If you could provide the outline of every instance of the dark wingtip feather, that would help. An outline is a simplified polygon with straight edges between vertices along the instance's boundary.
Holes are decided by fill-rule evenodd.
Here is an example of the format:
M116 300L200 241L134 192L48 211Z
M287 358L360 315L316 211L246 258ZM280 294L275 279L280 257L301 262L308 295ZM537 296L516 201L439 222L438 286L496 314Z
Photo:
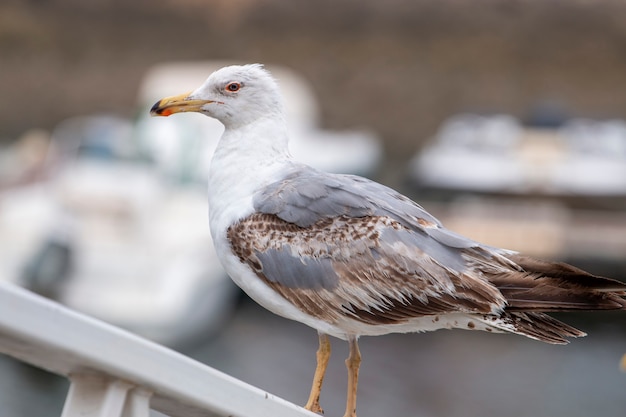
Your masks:
M564 263L543 261L517 254L506 256L519 267L501 271L487 275L488 280L499 289L508 302L508 311L526 311L543 312L566 311L595 310L615 310L626 309L626 283L608 278L596 276L576 267Z
M527 272L536 273L554 278L565 280L565 281L599 291L606 292L614 292L626 294L626 283L614 279L598 276L566 263L541 260L518 254L513 254L507 257L514 262Z

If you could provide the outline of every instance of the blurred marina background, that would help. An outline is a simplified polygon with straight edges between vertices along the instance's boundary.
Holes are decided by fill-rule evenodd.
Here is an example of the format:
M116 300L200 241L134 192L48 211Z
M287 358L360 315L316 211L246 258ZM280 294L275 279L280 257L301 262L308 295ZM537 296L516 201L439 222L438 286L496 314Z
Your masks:
M167 119L148 118L148 109L158 98L194 89L217 67L231 63L263 62L280 81L288 102L293 154L323 170L361 174L389 185L415 199L451 229L481 241L546 258L566 261L594 272L626 281L626 3L615 0L531 1L338 1L222 0L218 1L4 0L0 10L0 280L16 283L71 307L174 348L245 381L299 404L305 401L313 371L317 339L315 331L269 314L242 295L224 274L212 250L208 228L205 178L209 160L223 127L206 117L191 114ZM618 416L626 412L626 375L617 366L626 348L626 318L618 313L562 316L590 334L566 347L549 346L519 337L456 331L364 338L358 416ZM7 416L60 415L67 384L64 380L0 356L0 407ZM342 413L345 394L345 343L336 341L322 401L328 416Z

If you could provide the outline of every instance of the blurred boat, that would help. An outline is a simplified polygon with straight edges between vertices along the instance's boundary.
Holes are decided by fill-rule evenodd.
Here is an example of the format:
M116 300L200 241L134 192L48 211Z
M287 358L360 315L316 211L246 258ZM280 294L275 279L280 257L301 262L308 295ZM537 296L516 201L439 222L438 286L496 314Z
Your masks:
M68 118L53 131L52 140L59 145L52 174L46 182L7 190L0 198L0 225L3 253L2 279L16 282L75 309L131 330L164 344L176 345L197 339L199 334L209 334L217 330L233 308L237 292L223 271L213 251L208 227L198 227L206 222L206 193L204 187L162 181L156 167L132 148L133 124L128 120L106 116Z
M626 197L626 123L620 120L600 121L573 119L556 128L542 128L524 127L515 118L506 115L484 116L465 114L452 117L444 123L431 144L416 154L410 164L410 175L413 182L422 190L497 194L536 195L579 198L598 197Z
M626 197L626 122L622 120L597 121L588 119L572 119L563 125L558 131L567 147L567 152L561 163L556 166L551 179L555 188L563 194L570 194L584 196L607 196Z

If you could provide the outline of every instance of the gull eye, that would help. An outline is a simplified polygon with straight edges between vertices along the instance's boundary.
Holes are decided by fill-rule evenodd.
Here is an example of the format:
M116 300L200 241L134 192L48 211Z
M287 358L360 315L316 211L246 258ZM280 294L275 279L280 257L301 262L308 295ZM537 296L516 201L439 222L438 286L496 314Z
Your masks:
M241 84L237 82L232 82L228 84L227 84L225 88L228 92L236 92L240 90L241 88Z

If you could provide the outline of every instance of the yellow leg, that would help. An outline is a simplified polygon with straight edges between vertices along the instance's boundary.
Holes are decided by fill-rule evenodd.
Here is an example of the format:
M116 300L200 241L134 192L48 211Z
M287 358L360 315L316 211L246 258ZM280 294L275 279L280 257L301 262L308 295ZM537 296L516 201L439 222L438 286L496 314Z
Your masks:
M328 335L319 333L319 347L316 355L317 357L317 365L309 398L304 408L316 413L323 414L323 410L321 407L319 402L322 385L331 352L331 347Z
M344 417L356 417L356 404L357 394L358 376L361 359L361 355L358 346L357 339L355 336L348 339L349 345L349 356L346 361L346 365L348 370L348 385L346 409Z

